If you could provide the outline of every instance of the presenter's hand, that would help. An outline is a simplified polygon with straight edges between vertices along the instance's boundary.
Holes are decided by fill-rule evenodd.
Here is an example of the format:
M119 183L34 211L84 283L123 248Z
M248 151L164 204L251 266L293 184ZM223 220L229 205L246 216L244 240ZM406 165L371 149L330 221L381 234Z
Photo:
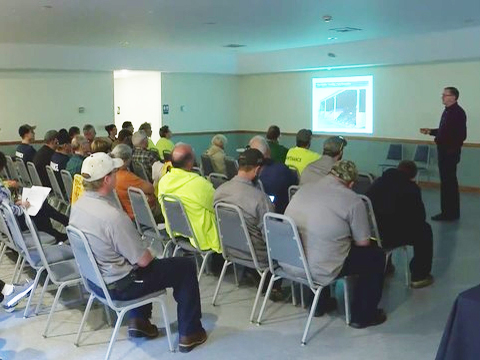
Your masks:
M431 130L427 128L421 128L420 131L420 133L427 135L429 135Z

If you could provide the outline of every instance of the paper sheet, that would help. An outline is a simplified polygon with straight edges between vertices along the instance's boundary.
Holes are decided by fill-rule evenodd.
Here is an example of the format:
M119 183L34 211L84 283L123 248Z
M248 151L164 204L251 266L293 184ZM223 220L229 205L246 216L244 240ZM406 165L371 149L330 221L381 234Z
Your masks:
M27 213L31 216L35 216L39 211L43 205L44 202L52 189L48 187L32 186L31 188L23 188L22 197L22 202L29 201L30 205L27 210Z

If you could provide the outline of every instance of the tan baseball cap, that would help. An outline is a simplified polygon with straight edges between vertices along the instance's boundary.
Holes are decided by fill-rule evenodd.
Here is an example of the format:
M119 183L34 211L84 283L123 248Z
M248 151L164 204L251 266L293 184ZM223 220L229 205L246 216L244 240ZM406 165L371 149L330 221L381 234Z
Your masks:
M352 182L357 180L358 176L358 171L355 164L351 161L347 160L342 160L335 163L331 169L330 173L340 179L348 183Z

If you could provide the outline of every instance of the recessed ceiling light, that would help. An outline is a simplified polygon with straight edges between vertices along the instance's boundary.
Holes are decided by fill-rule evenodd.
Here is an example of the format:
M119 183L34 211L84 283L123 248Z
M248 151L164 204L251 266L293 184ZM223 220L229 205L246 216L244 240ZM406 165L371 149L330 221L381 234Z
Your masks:
M324 21L328 23L329 22L334 18L330 15L324 15L322 18Z
M328 37L328 40L332 41L333 40L337 40L337 37Z
M224 45L223 47L228 48L239 48L246 47L246 45L238 44L226 44L228 45Z

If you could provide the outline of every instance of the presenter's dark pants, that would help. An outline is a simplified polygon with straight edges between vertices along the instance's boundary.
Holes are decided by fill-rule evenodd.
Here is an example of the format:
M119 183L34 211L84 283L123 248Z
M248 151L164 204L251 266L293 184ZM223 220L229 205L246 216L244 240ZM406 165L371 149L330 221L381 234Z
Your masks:
M457 175L457 165L460 161L461 149L450 151L441 146L437 146L438 158L438 164L441 183L441 212L444 216L455 219L460 216L460 205L458 184Z
M131 283L127 288L120 290L110 290L109 292L113 299L122 300L129 300L141 297L168 287L173 287L173 295L177 303L177 310L178 328L180 336L187 336L195 333L201 330L201 308L199 288L196 271L196 263L190 258L174 257L176 258L154 259L147 267L135 269L136 281ZM147 319L151 317L152 305L150 304L129 311L128 318L142 318Z

